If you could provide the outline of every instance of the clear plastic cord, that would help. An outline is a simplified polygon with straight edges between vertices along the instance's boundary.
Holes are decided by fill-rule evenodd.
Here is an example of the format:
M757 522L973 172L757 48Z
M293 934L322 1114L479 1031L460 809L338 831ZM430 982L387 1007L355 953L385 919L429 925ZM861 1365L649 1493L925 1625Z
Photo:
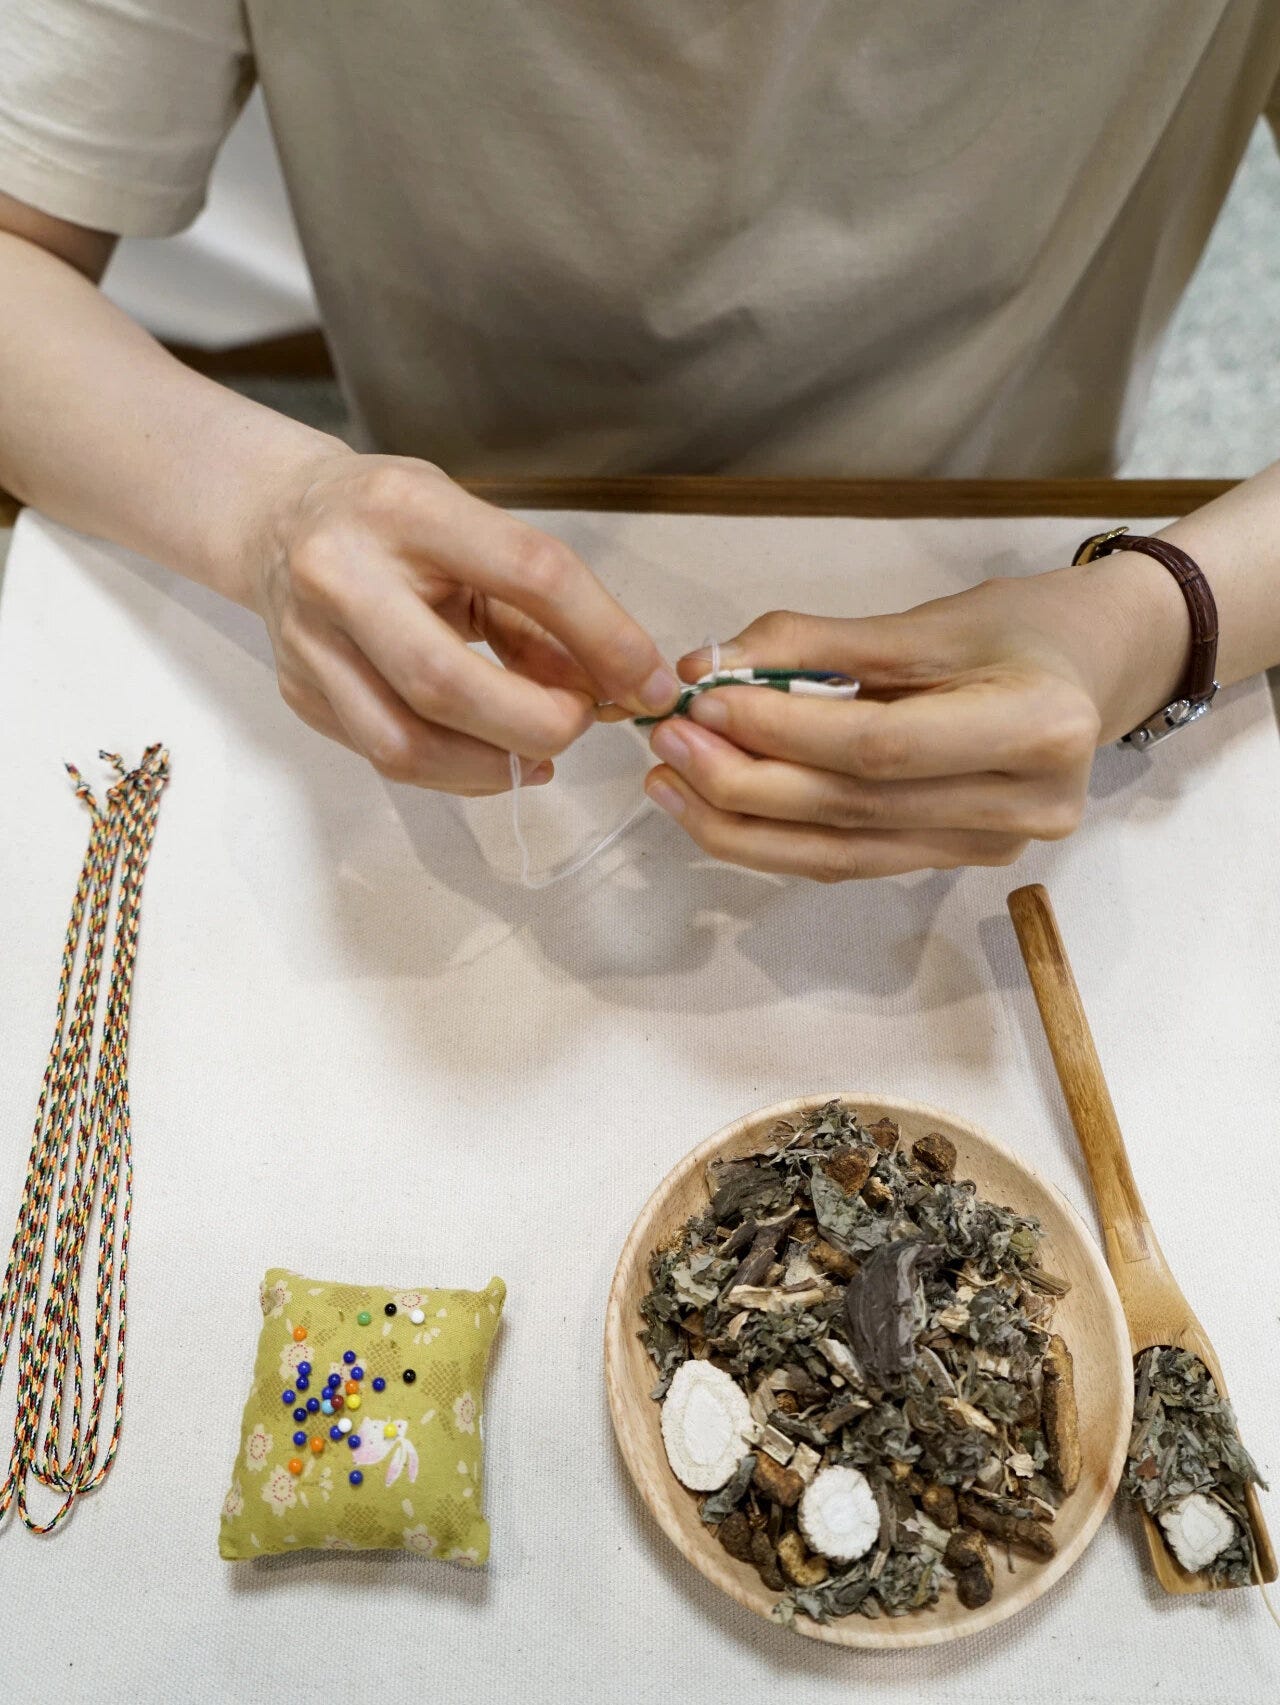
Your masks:
M650 806L650 801L646 795L627 816L598 842L556 869L538 876L531 875L531 855L523 830L521 815L521 761L517 754L509 754L512 807L512 831L520 856L520 883L528 890L544 889L578 874L626 833L629 829ZM717 639L709 638L703 646L710 651L712 675L719 673L721 648Z

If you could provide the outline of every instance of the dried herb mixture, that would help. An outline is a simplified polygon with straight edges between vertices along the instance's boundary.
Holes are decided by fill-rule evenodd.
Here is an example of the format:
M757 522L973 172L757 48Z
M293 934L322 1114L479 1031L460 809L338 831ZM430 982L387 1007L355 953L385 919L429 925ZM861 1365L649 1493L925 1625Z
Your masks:
M1050 1325L1056 1301L1068 1287L1040 1266L1038 1222L980 1198L973 1183L954 1179L955 1148L945 1136L930 1133L904 1152L891 1119L864 1126L853 1108L833 1101L797 1124L779 1124L756 1155L710 1165L708 1209L688 1221L673 1245L652 1255L642 1337L660 1373L652 1397L665 1400L664 1438L677 1477L705 1491L700 1513L732 1555L755 1566L766 1585L783 1594L773 1614L789 1623L799 1611L821 1622L853 1613L896 1616L931 1606L951 1587L968 1608L985 1603L993 1593L992 1539L1045 1560L1055 1554L1054 1513L1080 1477L1080 1454L1070 1353ZM710 1364L692 1384L680 1371L690 1360ZM751 1416L741 1436L737 1429L741 1392ZM716 1409L718 1381L727 1400Z
M1135 1369L1135 1410L1124 1488L1163 1527L1171 1548L1187 1568L1204 1568L1216 1585L1248 1585L1255 1574L1252 1533L1244 1498L1249 1483L1265 1484L1240 1439L1231 1405L1219 1393L1210 1371L1194 1354L1171 1347L1153 1347L1139 1355Z

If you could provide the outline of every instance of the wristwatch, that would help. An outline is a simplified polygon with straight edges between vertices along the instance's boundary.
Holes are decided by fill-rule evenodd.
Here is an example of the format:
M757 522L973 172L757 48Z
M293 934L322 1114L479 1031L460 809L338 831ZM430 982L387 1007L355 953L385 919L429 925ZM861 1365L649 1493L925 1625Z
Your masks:
M1206 715L1220 687L1215 675L1218 640L1218 617L1215 599L1203 571L1185 551L1166 540L1131 533L1123 526L1086 538L1073 557L1073 564L1084 564L1117 551L1137 551L1151 556L1173 574L1186 600L1191 623L1191 647L1187 667L1176 698L1121 738L1120 744L1146 750Z

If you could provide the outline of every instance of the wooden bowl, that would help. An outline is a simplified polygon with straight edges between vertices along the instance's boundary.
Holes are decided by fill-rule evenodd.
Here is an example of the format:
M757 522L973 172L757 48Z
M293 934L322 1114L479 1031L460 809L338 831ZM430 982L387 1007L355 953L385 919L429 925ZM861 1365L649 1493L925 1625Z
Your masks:
M885 1649L935 1644L976 1633L1013 1615L1046 1592L1077 1560L1101 1522L1122 1474L1131 1426L1133 1378L1128 1329L1108 1268L1090 1233L1064 1198L1007 1149L967 1122L928 1106L868 1094L827 1094L788 1101L747 1115L709 1138L680 1162L654 1191L628 1237L613 1279L605 1320L605 1375L614 1429L627 1467L642 1497L674 1545L704 1576L745 1607L767 1618L779 1596L765 1587L755 1569L730 1557L700 1518L697 1497L682 1486L670 1470L660 1433L660 1405L649 1396L658 1375L637 1335L643 1324L637 1306L650 1287L648 1263L651 1252L668 1241L707 1201L705 1170L712 1158L742 1156L759 1148L778 1120L791 1119L836 1098L855 1108L867 1124L887 1115L900 1125L904 1146L934 1129L950 1137L958 1151L956 1176L973 1179L983 1197L1037 1217L1044 1231L1044 1266L1072 1283L1054 1318L1073 1355L1083 1461L1080 1484L1062 1505L1053 1524L1058 1553L1046 1563L1018 1556L1010 1573L995 1541L996 1587L990 1602L970 1611L948 1590L934 1607L894 1618L867 1619L857 1614L823 1625L798 1615L793 1626L808 1637L846 1646Z

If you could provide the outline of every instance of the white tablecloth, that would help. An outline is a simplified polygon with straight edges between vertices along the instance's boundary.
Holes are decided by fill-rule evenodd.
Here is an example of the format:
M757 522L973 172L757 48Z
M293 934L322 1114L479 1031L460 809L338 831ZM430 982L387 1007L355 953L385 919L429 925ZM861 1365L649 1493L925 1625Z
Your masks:
M115 1471L52 1540L0 1531L0 1696L57 1700L472 1701L916 1701L1274 1701L1280 1688L1280 1641L1255 1592L1170 1600L1155 1587L1132 1514L1114 1513L1067 1580L1025 1614L970 1643L878 1657L816 1645L758 1621L722 1598L672 1552L632 1493L612 1443L601 1381L601 1317L613 1263L633 1216L665 1170L697 1140L744 1110L802 1091L873 1088L954 1108L1015 1145L1092 1220L1092 1206L1002 901L1018 880L1047 880L1067 935L1147 1202L1172 1264L1221 1353L1251 1447L1280 1468L1276 1275L1280 741L1262 683L1227 693L1206 724L1147 759L1112 751L1099 758L1087 827L1008 871L937 874L835 890L709 865L655 812L579 879L537 894L516 887L504 807L470 807L391 786L289 717L253 621L153 568L29 516L20 524L0 608L0 920L5 958L0 990L1 1211L11 1225L51 1020L58 947L86 829L60 765L163 738L174 758L144 904L133 1055L136 1185L127 1430ZM492 1566L480 1577L406 1556L309 1555L228 1567L216 1556L216 1527L258 1328L258 1275L277 1262L328 1278L480 1285L496 1270L511 1288L487 1409ZM898 607L982 576L1061 563L1081 522L947 523L559 515L541 520L573 541L673 651L779 603L846 613ZM550 820L603 829L634 794L644 749L619 729L598 731L553 800L528 800L529 833L541 851L555 848Z

